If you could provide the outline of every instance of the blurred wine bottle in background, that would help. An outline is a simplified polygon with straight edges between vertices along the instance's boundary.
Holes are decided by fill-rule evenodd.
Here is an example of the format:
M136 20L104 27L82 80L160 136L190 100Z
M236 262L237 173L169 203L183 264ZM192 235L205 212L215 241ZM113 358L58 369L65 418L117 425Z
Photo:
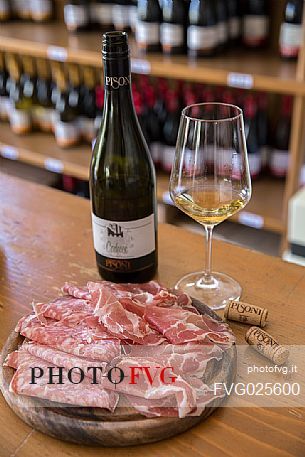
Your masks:
M190 56L195 57L201 57L212 56L216 54L219 41L218 40L218 28L217 13L214 0L191 0L189 12L189 24L187 36L187 45Z
M303 32L303 27L302 23L303 15L303 0L288 0L286 4L284 16L284 20L281 26L280 35L280 53L282 57L292 59L296 59L298 56L300 48L302 44Z

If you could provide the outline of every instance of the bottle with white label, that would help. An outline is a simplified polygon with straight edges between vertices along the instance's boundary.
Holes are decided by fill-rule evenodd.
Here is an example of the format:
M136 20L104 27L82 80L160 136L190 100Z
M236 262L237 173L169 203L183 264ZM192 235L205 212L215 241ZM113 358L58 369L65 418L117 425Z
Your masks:
M160 43L160 24L162 20L162 12L158 0L139 0L138 5L138 19L136 27L136 39L138 46L142 51L149 52L159 52L161 48Z
M9 94L7 88L8 77L8 73L6 69L4 57L4 55L0 50L0 121L6 121L9 119L10 107L10 103Z
M135 112L131 90L130 61L127 34L123 32L108 32L103 37L103 49L105 97L102 123L97 138L92 157L90 179L90 190L92 205L93 238L97 264L101 276L107 280L118 282L145 282L153 277L157 268L157 233L156 180L152 160Z
M10 19L10 9L8 0L0 0L0 22L4 22Z
M9 115L10 126L13 132L19 135L25 134L30 132L32 128L32 120L31 115L32 99L24 95L24 88L20 80L21 75L20 66L15 56L9 54L7 57L7 67L10 74L8 88L9 86L9 95L11 103L11 107Z
M279 118L275 129L273 145L274 146L271 152L269 167L271 172L274 176L282 178L286 176L289 165L289 148L290 144L291 124L292 98L291 96L283 96L281 110Z
M229 38L232 43L237 43L237 42L240 37L241 31L241 12L239 9L239 4L238 0L228 0L227 4L228 12L228 28Z
M269 27L268 2L264 0L245 0L245 12L243 20L243 41L246 46L256 48L264 47L268 39Z
M57 144L63 148L71 147L79 142L79 131L77 119L77 113L74 107L70 104L68 87L65 75L62 68L56 70L55 78L58 92L56 107L55 136Z
M186 32L187 28L188 4L185 0L163 0L162 6L163 20L160 31L160 37L163 53L168 54L184 54L186 51Z
M217 14L214 0L191 0L189 12L189 24L187 34L187 40L188 52L191 57L203 57L212 56L216 54L218 43L218 35Z
M67 29L71 32L76 32L80 31L87 30L90 22L90 14L89 3L85 0L68 0L64 8L64 18Z
M115 30L122 31L128 31L130 26L129 7L130 6L128 0L117 0L113 6L112 13L112 20L114 27Z
M303 0L287 0L286 5L285 11L284 20L281 26L280 35L280 53L282 57L289 59L295 59L298 57L300 46L301 48L302 42L303 28L302 24L303 10Z
M229 36L228 17L227 0L215 0L216 2L217 19L218 37L218 50L219 52L223 52L227 46L228 44Z
M91 23L96 23L98 27L102 30L113 30L113 3L109 0L96 0L90 4L90 13Z
M45 22L51 20L53 16L53 0L30 0L30 4L31 16L32 20L36 22Z

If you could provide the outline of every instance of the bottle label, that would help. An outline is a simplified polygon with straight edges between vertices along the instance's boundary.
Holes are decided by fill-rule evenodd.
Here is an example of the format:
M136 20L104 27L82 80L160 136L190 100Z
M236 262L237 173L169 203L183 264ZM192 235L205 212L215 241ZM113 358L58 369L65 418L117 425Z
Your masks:
M261 156L260 152L256 152L258 153L252 153L248 155L249 165L249 166L251 177L256 177L260 174L261 170Z
M40 20L44 20L50 18L52 14L52 4L50 0L31 0L30 5L32 18L35 20L39 21Z
M273 149L270 159L270 169L273 175L280 177L284 177L286 176L289 165L289 151L280 150L276 149Z
M65 147L67 147L74 144L79 140L79 136L77 124L72 122L63 122L59 120L58 119L55 125L55 134L56 140L60 146Z
M187 37L188 48L192 50L208 50L215 47L218 42L218 31L217 26L203 27L192 25L188 27L188 39Z
M65 5L64 10L64 19L68 29L71 30L75 30L79 27L86 25L88 20L85 8L81 6L68 4L69 5Z
M114 259L131 259L143 257L151 253L155 250L155 221L153 213L147 217L138 220L121 222L105 220L98 217L92 214L93 239L96 252L102 256Z
M132 30L135 31L136 29L137 22L138 18L137 10L137 6L133 5L130 5L129 8L129 24Z
M302 25L296 24L283 23L281 27L280 38L280 44L281 54L285 57L297 57L300 47L302 43Z
M254 46L262 44L265 40L267 36L268 30L268 23L269 25L268 18L265 16L253 15L249 15L244 17L243 30L244 28L244 39L245 43Z
M13 131L18 134L22 134L30 131L32 126L31 115L29 111L28 110L16 109L15 106L12 110L11 108L10 117L10 124Z
M163 150L162 164L165 171L170 172L172 168L172 165L174 160L175 154L175 149L177 149L173 146L165 146Z
M4 20L8 19L9 15L9 8L7 0L0 0L0 20Z
M160 29L160 41L164 48L168 47L169 48L183 46L184 42L184 30L182 25L178 24L162 23Z
M115 90L120 88L121 87L125 86L129 86L131 82L131 77L129 76L118 76L120 77L112 76L106 76L105 79L105 86L106 84L107 88L111 88L110 87Z
M137 41L139 45L151 45L158 44L159 42L160 31L160 27L158 23L151 23L142 21L138 21L136 29L136 41Z
M152 159L155 164L158 164L161 158L162 150L162 144L159 142L152 142L150 145L150 150Z
M237 39L240 33L240 19L237 17L233 17L229 19L229 35L231 39Z
M228 38L228 30L227 23L225 22L220 22L217 27L218 29L218 42L222 44L227 42Z
M114 5L112 9L112 21L116 29L123 29L129 26L129 7L126 5Z
M90 5L90 14L92 19L102 25L107 25L112 24L113 5L105 3L105 4L94 3Z
M0 96L0 119L5 120L6 120L9 118L12 105L10 100L9 97L4 96Z

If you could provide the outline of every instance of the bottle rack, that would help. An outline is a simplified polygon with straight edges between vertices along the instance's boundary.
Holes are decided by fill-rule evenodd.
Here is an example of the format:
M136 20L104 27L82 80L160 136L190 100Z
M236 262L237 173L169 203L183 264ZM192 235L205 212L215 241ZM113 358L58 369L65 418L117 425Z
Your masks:
M199 82L281 94L291 94L294 98L290 151L290 165L285 182L270 178L263 178L254 184L252 200L245 210L232 219L240 223L281 233L283 241L282 248L286 249L287 212L288 202L299 186L299 173L303 161L305 110L305 46L302 47L297 63L280 59L278 52L278 35L284 4L282 0L271 0L273 23L272 41L267 51L232 50L218 57L193 61L184 56L168 57L156 54L142 56L137 49L136 44L132 42L132 69L133 73ZM65 62L74 62L80 65L88 65L101 68L100 41L100 33L90 33L68 34L62 20L63 0L56 0L57 20L53 23L41 25L26 23L14 23L1 24L0 35L0 49L4 51L30 55ZM57 147L52 136L36 133L23 137L17 137L11 133L8 126L2 125L0 131L0 153L3 157L21 161L59 173L65 173L80 179L88 180L88 168L91 152L89 147L81 146L65 151ZM169 204L167 191L168 177L162 174L158 178L158 201Z

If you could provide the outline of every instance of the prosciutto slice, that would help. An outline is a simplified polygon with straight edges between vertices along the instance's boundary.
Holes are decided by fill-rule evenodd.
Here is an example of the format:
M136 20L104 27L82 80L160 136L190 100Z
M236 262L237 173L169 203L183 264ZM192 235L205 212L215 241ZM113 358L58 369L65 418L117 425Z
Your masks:
M125 309L120 300L112 293L112 289L105 286L101 289L99 289L99 297L94 314L99 317L100 321L110 333L120 339L124 339L137 344L157 345L161 344L165 341L163 337L148 326L149 325L138 315Z
M230 344L235 342L235 338L229 328L226 324L220 323L205 315L198 315L183 309L173 309L169 312L167 309L154 306L146 307L144 317L151 327L163 334L168 341L173 344L183 344L189 342L213 342L219 344Z
M162 365L154 358L137 358L125 357L114 362L115 366L120 369L125 373L131 373L132 367L136 370L137 378L134 384L131 376L125 377L121 383L115 385L109 382L108 378L104 378L104 388L137 397L143 398L146 400L161 400L166 399L166 407L177 408L179 418L184 417L196 408L196 395L195 391L181 376L177 376L173 373L169 373L169 379L164 383L160 377L160 373L164 368L168 368L168 364ZM149 371L144 371L146 367Z
M94 307L89 301L68 296L58 297L57 299L46 304L41 303L35 304L33 307L36 315L39 319L41 315L42 316L50 318L57 320L65 320L66 324L70 326L74 326L81 322L89 316L93 316Z
M49 319L47 325L41 324L37 318L32 314L20 320L15 330L29 339L48 346L52 348L58 349L70 354L104 362L108 362L120 354L120 345L118 340L113 339L107 334L101 331L97 334L85 325L70 327L65 326L61 321L57 322Z
M30 396L75 406L105 408L111 411L115 410L119 398L117 393L113 392L108 392L97 385L92 384L91 380L87 376L80 384L74 384L67 382L60 384L52 384L48 383L48 376L43 376L35 380L37 384L31 384L31 368L40 367L45 373L51 368L58 368L57 366L30 354L21 348L21 350L12 354L8 359L8 364L17 369L10 383L9 390L16 394ZM64 380L67 380L67 369L62 371Z
M80 288L77 286L72 284L66 283L65 284L62 288L62 292L73 297L86 300L91 300L91 298L92 298L90 293L86 287Z

